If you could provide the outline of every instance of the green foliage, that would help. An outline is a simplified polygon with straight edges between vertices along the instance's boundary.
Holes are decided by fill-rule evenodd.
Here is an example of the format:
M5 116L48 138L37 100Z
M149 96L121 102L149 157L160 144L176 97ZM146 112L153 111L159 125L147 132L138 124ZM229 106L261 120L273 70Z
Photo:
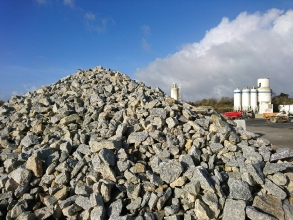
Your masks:
M272 98L273 110L274 112L278 112L279 111L278 108L279 105L284 105L293 104L293 98L289 98L289 95L284 93L280 93L280 95L276 96L278 95L273 96Z
M192 102L190 102L188 103L194 106L212 106L216 111L220 113L229 111L233 111L234 105L234 99L229 97L223 97L218 101L217 99L213 98L207 99L203 99L200 101Z

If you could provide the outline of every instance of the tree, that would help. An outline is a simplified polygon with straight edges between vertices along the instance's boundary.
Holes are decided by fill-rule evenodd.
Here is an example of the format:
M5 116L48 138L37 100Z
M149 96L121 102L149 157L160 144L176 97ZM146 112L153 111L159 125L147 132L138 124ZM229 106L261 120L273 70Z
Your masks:
M234 102L233 98L227 97L222 97L219 101L215 98L204 99L194 102L190 102L188 103L194 106L211 106L218 112L223 113L221 112L233 111L234 103Z
M275 95L277 96L272 97L273 110L274 112L278 112L278 106L281 105L293 104L293 98L289 98L289 95L284 93L280 93L280 95Z
M0 100L0 105L1 107L4 103L4 101Z

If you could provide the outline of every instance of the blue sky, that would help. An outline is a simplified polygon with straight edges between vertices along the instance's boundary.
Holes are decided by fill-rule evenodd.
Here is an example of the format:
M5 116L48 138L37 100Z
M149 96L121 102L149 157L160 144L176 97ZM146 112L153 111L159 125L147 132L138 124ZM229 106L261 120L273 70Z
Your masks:
M74 73L79 69L87 69L100 65L127 74L133 79L139 80L154 88L159 87L168 94L172 83L181 84L184 101L193 101L211 97L220 98L224 96L232 97L235 87L256 86L258 78L270 78L273 91L278 94L283 91L293 97L293 0L244 0L207 0L203 1L195 0L97 0L0 0L0 99L6 101L14 94L22 94L56 82L61 78Z

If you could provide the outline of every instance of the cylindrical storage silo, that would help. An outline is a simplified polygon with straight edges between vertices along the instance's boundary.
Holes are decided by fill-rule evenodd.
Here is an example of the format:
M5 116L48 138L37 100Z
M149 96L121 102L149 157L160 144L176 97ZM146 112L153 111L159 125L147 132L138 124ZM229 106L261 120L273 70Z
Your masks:
M235 89L234 90L234 111L238 111L241 110L241 100L242 100L241 98L242 94L241 89L237 88Z
M270 83L269 78L260 78L260 80L259 78L257 82L258 88L264 87L268 87L269 88L270 87Z
M271 94L271 89L268 87L260 87L262 88L258 88L258 102L261 103L263 102L270 103L272 99Z
M246 88L243 88L242 91L242 110L249 110L250 106L250 90L247 86Z
M179 89L176 83L173 83L171 90L171 98L172 98L176 100L180 99L179 98Z
M250 90L250 104L251 110L253 110L255 112L258 106L258 92L256 88L254 87L253 86Z

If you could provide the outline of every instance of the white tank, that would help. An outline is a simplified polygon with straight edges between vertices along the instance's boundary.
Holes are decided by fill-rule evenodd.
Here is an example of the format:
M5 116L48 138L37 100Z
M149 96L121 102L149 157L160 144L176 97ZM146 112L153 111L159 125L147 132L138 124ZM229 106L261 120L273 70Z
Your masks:
M278 108L280 112L283 111L285 111L287 113L293 114L293 105L279 105Z
M247 86L246 88L243 88L242 93L242 110L249 110L250 106L250 90Z
M271 97L271 93L270 82L269 78L261 78L257 80L258 86L258 102L260 103L264 102L267 103L271 102L272 98Z
M259 78L257 82L258 88L264 87L268 87L269 88L270 87L270 83L269 78L260 78L260 80Z
M241 100L242 100L241 98L242 94L241 89L237 88L235 89L234 90L234 111L242 110L241 109Z
M259 103L266 102L268 103L271 102L272 99L271 94L271 89L268 87L260 87L262 88L258 88L258 101Z
M179 89L176 83L173 83L171 90L171 98L172 98L176 100L180 99L179 98Z
M258 107L258 92L256 88L254 87L253 86L250 90L250 103L251 111L252 109L255 113Z

